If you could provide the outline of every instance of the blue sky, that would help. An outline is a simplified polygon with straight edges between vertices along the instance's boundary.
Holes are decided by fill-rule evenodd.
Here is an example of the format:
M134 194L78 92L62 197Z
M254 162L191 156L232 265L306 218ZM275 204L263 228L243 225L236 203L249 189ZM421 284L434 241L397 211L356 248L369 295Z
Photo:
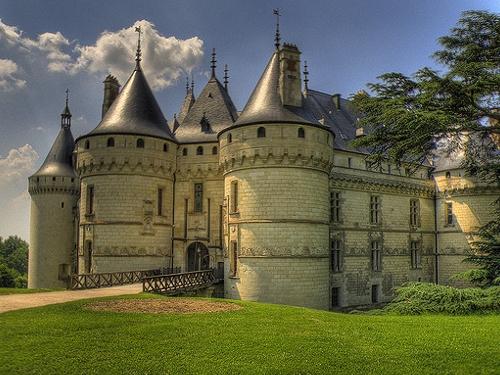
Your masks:
M102 80L109 71L125 78L133 68L133 55L129 52L135 43L132 26L140 20L148 31L145 35L144 56L147 72L165 116L169 118L178 111L183 97L186 72L192 72L198 93L207 79L211 47L217 48L218 76L222 77L223 64L228 63L230 71L230 92L238 109L242 109L273 49L274 23L272 8L279 7L282 13L281 24L282 40L297 44L309 66L310 88L349 96L384 72L397 71L409 74L424 66L439 67L434 64L430 56L438 47L436 40L439 36L446 35L465 9L479 9L500 12L500 1L431 0L405 1L401 0L287 1L188 1L12 1L2 0L0 4L0 58L0 210L0 236L18 234L27 239L29 197L26 193L26 179L42 162L59 128L59 114L63 108L64 90L68 87L71 92L70 106L73 114L73 133L76 137L94 128L99 121L102 96Z

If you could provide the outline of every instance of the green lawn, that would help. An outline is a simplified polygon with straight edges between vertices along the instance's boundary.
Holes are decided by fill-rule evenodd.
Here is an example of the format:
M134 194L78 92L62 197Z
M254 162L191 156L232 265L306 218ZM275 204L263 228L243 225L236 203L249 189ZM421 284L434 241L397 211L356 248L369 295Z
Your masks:
M63 289L37 289L17 288L6 288L0 287L0 295L19 294L26 294L44 292L48 292L60 290L65 290Z
M179 314L155 314L94 312L83 309L84 301L0 314L0 374L92 374L132 374L199 373L216 374L220 373L241 374L307 373L326 374L500 374L500 315L472 316L380 316L339 314L300 308L244 302L237 302L245 308L231 312L183 315ZM164 298L155 296L141 295L128 298Z

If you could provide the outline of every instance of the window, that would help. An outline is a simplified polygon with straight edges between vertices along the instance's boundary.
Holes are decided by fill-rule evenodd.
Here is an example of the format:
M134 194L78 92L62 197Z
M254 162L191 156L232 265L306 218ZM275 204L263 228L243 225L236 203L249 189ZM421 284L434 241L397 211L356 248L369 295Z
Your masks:
M413 200L410 200L410 225L413 227L420 227L420 204L419 200L415 199L411 199Z
M218 151L217 146L214 146L212 149L212 155L217 155Z
M108 138L107 141L107 147L114 147L115 145L115 143L114 138Z
M335 239L331 241L331 271L334 272L341 272L341 242L339 239Z
M195 183L194 186L194 212L202 212L203 204L203 184L201 183Z
M370 223L373 224L380 224L381 218L381 210L380 197L378 196L371 196L370 199Z
M381 271L381 253L380 244L378 240L373 240L375 241L371 241L371 267L372 271Z
M169 144L165 143L163 145L163 150L164 152L168 152L168 145Z
M451 174L448 170L448 172L446 172L446 178L449 179L451 178Z
M351 168L352 166L352 158L350 157L347 159L348 163L348 168Z
M305 138L305 132L303 128L302 127L298 129L298 138Z
M136 146L138 148L143 148L145 147L145 143L143 139L142 138L138 138L140 139L137 139Z
M445 216L447 226L452 226L454 225L453 216L453 211L452 202L446 202L446 218Z
M157 193L157 212L158 216L162 216L163 214L163 199L164 189L162 188L158 188Z
M236 240L231 242L230 255L230 275L234 278L237 274L238 262L237 243Z
M331 192L330 195L330 220L337 223L340 222L341 206L340 208L341 203L340 198L340 192Z
M52 177L52 181L56 181L56 177Z
M416 269L421 267L421 257L420 253L419 242L417 241L411 241L410 246L411 264L411 268Z
M331 299L331 304L332 308L339 307L340 305L340 288L338 287L333 287L331 291L332 301Z
M89 140L86 140L84 146L85 149L89 149L90 148L90 144Z
M94 193L95 195L94 186L92 185L88 185L90 186L87 186L87 210L87 214L90 215L94 214Z
M196 155L203 155L203 148L202 146L198 146L196 150Z
M230 132L227 137L227 141L228 143L232 143L232 135Z
M183 156L187 156L188 154L188 149L187 148L183 148L182 152Z
M372 285L371 292L371 302L374 303L378 303L378 285Z
M238 212L238 182L236 181L232 181L231 184L231 203L230 201L231 207L231 212L233 213Z
M263 127L259 127L257 131L257 137L260 138L266 137L266 129Z
M64 208L64 202L61 202L61 208Z

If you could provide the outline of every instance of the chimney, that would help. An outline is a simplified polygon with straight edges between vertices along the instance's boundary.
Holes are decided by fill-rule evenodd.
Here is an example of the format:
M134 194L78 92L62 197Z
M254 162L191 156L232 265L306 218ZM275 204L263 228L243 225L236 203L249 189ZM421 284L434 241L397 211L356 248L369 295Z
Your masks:
M332 95L332 101L336 110L339 110L340 108L340 94L337 93L337 94Z
M300 68L300 52L296 45L284 43L279 53L280 55L280 77L279 81L282 104L291 106L302 107L301 79Z
M117 79L113 75L108 75L103 83L104 83L104 94L102 108L102 119L118 95L120 89L120 85Z

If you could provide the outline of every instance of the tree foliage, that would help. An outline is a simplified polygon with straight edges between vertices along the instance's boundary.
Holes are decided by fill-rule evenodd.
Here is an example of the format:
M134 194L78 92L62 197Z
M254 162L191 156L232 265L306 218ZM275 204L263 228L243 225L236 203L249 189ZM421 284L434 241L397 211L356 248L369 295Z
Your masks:
M462 151L464 158L462 165L468 174L491 184L500 184L500 153L498 149L500 142L500 15L484 11L466 11L449 34L438 39L442 48L433 55L436 61L444 66L444 73L426 67L419 70L411 77L395 72L380 75L379 82L367 84L372 94L362 91L353 96L353 103L360 115L359 126L366 129L365 136L354 141L353 146L369 148L371 153L368 158L375 166L388 158L398 164L405 163L415 166L432 157L438 144L445 139L448 151ZM474 272L475 281L488 284L500 278L500 197L495 203L496 209L493 213L491 221L483 226L479 232L480 240L475 243L477 253L467 260L480 266L481 272Z
M10 236L4 240L0 237L0 287L26 287L27 281L26 283L28 268L28 246L27 242L16 236Z

